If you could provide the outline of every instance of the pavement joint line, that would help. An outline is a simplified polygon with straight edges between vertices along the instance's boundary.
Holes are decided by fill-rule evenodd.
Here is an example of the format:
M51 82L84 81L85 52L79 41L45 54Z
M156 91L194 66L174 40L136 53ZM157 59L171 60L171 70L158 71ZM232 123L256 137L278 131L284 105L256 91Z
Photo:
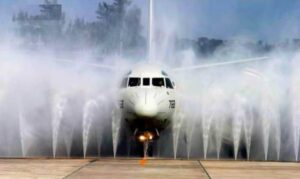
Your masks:
M198 162L201 167L204 171L208 177L210 179L211 179L211 177L205 168L202 164L200 160L198 160Z
M86 164L78 168L69 174L62 178L65 179L72 177L71 176L78 172L82 169L90 165L98 160L99 159L94 159L90 161Z

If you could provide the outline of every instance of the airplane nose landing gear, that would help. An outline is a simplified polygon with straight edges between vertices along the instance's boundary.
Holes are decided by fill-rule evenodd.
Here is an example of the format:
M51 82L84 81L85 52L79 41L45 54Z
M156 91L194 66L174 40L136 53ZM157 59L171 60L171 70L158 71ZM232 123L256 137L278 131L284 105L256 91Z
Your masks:
M145 132L144 133L139 135L138 137L138 141L143 143L143 157L146 158L147 158L148 155L149 143L153 141L154 137L154 136L151 132L147 131Z

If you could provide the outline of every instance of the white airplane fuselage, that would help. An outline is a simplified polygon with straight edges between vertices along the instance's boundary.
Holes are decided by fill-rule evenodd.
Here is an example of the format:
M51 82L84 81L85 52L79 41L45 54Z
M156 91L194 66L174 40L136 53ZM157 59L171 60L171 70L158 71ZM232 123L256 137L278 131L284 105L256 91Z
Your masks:
M151 133L151 140L158 137L160 132L170 125L173 117L176 106L175 91L174 83L166 73L162 69L157 66L147 64L139 66L132 70L124 77L122 87L120 91L120 107L122 118L128 124L134 135L136 137L147 132Z

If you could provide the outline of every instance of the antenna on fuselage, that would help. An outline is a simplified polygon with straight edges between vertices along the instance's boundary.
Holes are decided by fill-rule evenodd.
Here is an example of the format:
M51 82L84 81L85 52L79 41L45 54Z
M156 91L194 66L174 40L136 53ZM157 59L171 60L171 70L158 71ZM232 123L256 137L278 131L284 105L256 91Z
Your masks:
M148 18L149 16L148 23L148 61L151 62L153 61L153 28L154 30L153 25L153 0L149 0L149 13Z

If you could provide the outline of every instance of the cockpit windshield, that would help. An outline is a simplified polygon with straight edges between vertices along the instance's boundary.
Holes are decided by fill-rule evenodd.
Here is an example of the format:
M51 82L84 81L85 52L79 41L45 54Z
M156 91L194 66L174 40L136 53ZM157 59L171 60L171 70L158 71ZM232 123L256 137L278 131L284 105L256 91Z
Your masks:
M128 78L124 78L121 85L122 88L126 88L127 86Z
M130 77L128 78L124 78L121 85L122 88L130 87L147 86L161 87L165 87L169 89L174 89L174 86L170 78L158 78L160 77L155 78L143 77L145 78L134 77Z
M128 86L131 87L140 86L141 84L141 78L129 78L129 81Z
M161 87L164 86L164 78L153 78L152 81L152 85L155 86Z
M172 89L174 88L172 83L170 79L168 78L166 78L166 87Z
M150 78L143 78L143 86L150 86Z

